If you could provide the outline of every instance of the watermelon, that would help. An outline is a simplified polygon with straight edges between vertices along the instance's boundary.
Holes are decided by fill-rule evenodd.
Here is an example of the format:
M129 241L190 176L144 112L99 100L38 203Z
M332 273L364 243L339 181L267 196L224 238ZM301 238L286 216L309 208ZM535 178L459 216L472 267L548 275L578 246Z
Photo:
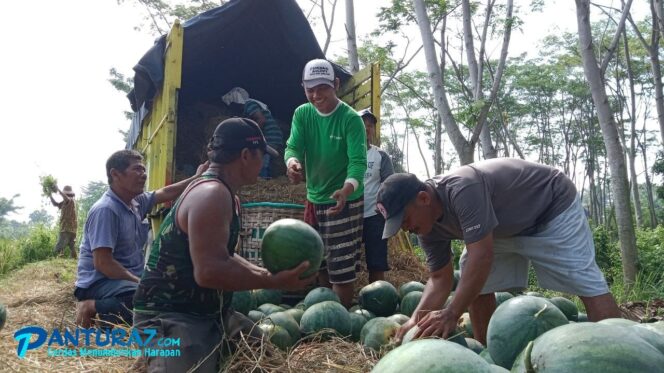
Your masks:
M418 291L423 292L425 287L425 285L418 281L411 281L403 284L399 287L399 295L401 299L407 294L413 291Z
M453 335L447 337L447 341L453 342L462 346L468 348L468 346L464 337L464 333L459 329L454 331ZM409 343L409 342L413 341L415 334L419 331L420 327L416 325L409 330L403 338L401 344ZM437 338L435 337L426 337L423 339L430 338Z
M362 327L360 334L360 342L366 347L379 351L381 347L388 344L393 336L395 335L400 326L396 321L381 317L377 317L370 320Z
M285 310L291 309L292 307L291 305L283 303L279 304L278 306L284 309Z
M257 306L268 303L276 305L282 303L282 293L280 290L270 289L257 289L253 291Z
M310 307L314 304L319 303L323 301L335 301L340 304L340 300L336 293L332 289L325 287L318 287L311 290L305 297L303 301L305 310Z
M586 313L582 312L579 312L578 315L577 320L578 318L577 322L587 322L589 321Z
M303 221L295 219L280 219L269 225L263 236L261 244L261 255L264 266L272 273L277 273L281 271L295 268L304 261L309 261L309 268L299 277L304 278L317 274L319 270L323 258L324 248L323 242L317 231L308 224Z
M284 311L280 312L276 312L269 315L262 321L263 324L272 323L281 327L285 329L289 334L293 343L297 342L300 338L300 334L299 325L293 317L288 313Z
M659 322L640 324L638 324L639 327L643 327L659 333L663 335L664 335L664 321L657 321Z
M309 335L327 329L331 329L343 337L347 336L351 334L351 321L349 313L344 306L337 302L333 301L324 301L313 305L303 312L300 322L300 329L302 334ZM327 332L324 336L330 336Z
M359 313L354 312L350 312L349 314L351 322L351 340L355 342L359 342L362 328L367 323L368 319L363 316Z
M407 316L403 314L395 314L388 317L387 318L387 319L392 320L396 322L400 325L402 325L406 323L410 318Z
M541 293L533 291L529 291L531 292L527 292L523 295L530 296L544 298L544 297Z
M638 323L634 321L626 319L620 318L611 318L607 319L604 319L600 321L597 322L600 324L608 325L627 326L638 325Z
M376 315L369 311L364 309L357 309L352 312L355 313L359 314L363 316L368 320L370 320L376 317Z
M361 306L378 316L388 316L393 314L397 307L399 300L399 296L395 287L388 282L380 280L364 286L359 293L359 301Z
M260 305L257 309L257 310L262 312L266 315L269 315L273 313L278 312L284 311L286 310L281 307L273 304L267 303Z
M554 297L549 300L564 313L569 321L578 321L578 309L575 303L568 299L563 297Z
M498 306L504 302L505 301L514 297L511 293L507 292L496 292L495 294L496 302L496 306Z
M266 317L265 313L262 312L257 310L252 310L248 312L247 317L255 323L259 322L264 318Z
M5 308L4 304L0 303L0 331L2 330L6 322L7 317L6 306Z
M512 372L528 372L532 371L552 373L565 372L611 373L626 372L660 372L664 366L664 354L633 330L633 327L584 322L568 324L551 330L543 334L529 344L522 352L516 360L512 368Z
M374 367L371 372L378 373L395 373L414 372L423 373L446 372L466 372L487 373L491 372L490 364L470 350L451 342L438 339L422 339L400 346L386 354Z
M295 320L299 325L299 323L301 318L304 312L304 310L299 308L292 308L287 310L283 312L285 312L291 315Z
M233 293L232 302L232 306L234 310L243 314L247 315L249 311L257 307L256 300L253 293L250 291L237 291Z
M493 359L492 359L488 349L484 349L479 355L487 361L488 363L493 365L494 363Z
M568 324L567 317L554 305L546 299L532 296L519 296L506 301L496 309L489 322L487 333L487 347L495 364L510 369L518 354L524 349L529 342L551 329Z
M400 306L400 312L405 315L411 316L416 309L422 297L423 293L420 291L411 291L404 296L401 301Z
M499 373L508 372L510 371L506 369L497 365L491 364L490 367L492 373Z
M294 343L291 338L287 330L278 325L270 323L262 323L257 326L260 328L264 335L268 337L269 341L280 349L285 351L289 348L293 346Z
M484 350L484 346L478 341L472 338L465 338L466 343L469 349L473 350L475 353L479 354Z

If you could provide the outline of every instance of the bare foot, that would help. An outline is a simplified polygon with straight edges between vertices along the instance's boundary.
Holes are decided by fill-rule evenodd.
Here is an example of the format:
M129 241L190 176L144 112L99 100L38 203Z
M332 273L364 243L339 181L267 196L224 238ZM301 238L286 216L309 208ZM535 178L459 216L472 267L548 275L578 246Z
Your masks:
M95 300L85 300L77 302L76 324L82 327L87 328L92 327L92 318L96 315Z

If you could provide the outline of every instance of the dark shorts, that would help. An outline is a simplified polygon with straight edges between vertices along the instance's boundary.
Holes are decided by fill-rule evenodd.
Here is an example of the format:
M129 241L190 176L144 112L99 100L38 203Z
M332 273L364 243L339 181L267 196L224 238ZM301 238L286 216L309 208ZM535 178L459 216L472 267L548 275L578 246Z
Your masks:
M137 312L134 316L134 328L139 330L147 328L156 329L157 335L152 339L172 338L181 340L179 346L172 347L179 350L179 356L159 357L147 356L148 372L185 372L190 371L192 367L197 367L194 372L218 372L222 361L222 355L228 351L226 344L231 343L242 335L246 338L253 338L259 340L263 337L260 329L254 327L254 323L244 315L230 309L225 312L222 324L218 317L207 317L175 312L169 312L153 315Z
M122 323L131 324L133 317L132 311L133 307L133 299L138 283L126 280L110 279L105 278L97 281L87 288L75 288L74 296L80 301L95 299L95 307L101 320L111 324L120 324Z
M388 239L382 239L382 237L385 221L381 214L377 214L368 218L364 218L363 227L363 240L365 248L365 258L368 271L375 272L389 271L387 256L388 256Z
M330 283L335 284L349 283L355 281L360 254L360 250L362 239L363 213L364 205L362 197L355 200L347 201L343 209L339 214L332 216L327 215L325 211L336 204L314 204L315 212L318 223L318 230L325 246L325 263L320 269L327 269Z

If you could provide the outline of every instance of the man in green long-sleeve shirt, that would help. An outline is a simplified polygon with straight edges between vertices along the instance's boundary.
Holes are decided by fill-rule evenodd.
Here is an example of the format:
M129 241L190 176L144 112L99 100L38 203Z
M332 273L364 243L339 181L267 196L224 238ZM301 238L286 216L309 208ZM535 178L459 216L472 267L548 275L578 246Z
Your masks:
M323 283L331 283L334 291L346 307L351 305L362 238L363 206L363 179L366 168L366 134L362 120L355 110L340 100L336 95L340 80L335 77L331 63L320 58L308 62L303 71L302 84L309 102L298 107L295 111L285 153L289 179L295 183L301 182L306 174L307 198L313 205L318 223L318 229L326 248L326 268L322 270L319 277Z

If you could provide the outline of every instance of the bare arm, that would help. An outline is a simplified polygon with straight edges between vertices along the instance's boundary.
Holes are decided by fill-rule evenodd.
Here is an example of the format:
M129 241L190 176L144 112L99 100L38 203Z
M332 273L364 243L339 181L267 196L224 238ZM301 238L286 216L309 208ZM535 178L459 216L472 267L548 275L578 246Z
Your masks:
M197 178L209 168L209 162L205 162L198 167L195 175L189 178L173 184L166 186L155 191L155 205L166 202L171 201L177 198L183 192L190 182Z
M134 275L117 261L113 257L111 248L103 247L93 249L93 262L95 269L103 274L110 279L122 279L135 282L139 282L139 278Z
M246 290L260 288L302 289L313 280L313 277L303 280L299 280L299 275L307 269L308 263L304 263L293 270L285 271L272 275L259 267L251 265L245 260L237 256L230 256L226 247L230 233L229 228L232 217L232 198L228 190L219 184L210 182L199 185L187 195L180 205L177 215L178 222L182 230L188 233L195 280L201 287L232 291Z
M57 207L60 208L60 206L61 206L63 202L59 202L55 201L55 200L52 195L53 194L49 194L49 197L52 204Z

